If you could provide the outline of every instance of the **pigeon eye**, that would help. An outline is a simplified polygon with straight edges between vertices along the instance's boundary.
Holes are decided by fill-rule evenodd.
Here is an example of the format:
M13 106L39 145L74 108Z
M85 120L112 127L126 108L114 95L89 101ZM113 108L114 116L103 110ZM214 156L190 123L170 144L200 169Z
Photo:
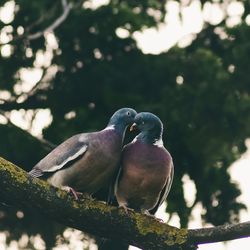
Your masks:
M127 115L130 116L130 112L128 110Z
M140 123L143 125L146 123L143 121Z

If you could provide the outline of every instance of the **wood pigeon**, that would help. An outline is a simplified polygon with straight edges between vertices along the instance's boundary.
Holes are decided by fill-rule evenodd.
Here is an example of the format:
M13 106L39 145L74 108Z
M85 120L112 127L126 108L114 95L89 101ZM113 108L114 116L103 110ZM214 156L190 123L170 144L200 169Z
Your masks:
M122 149L125 132L127 127L133 123L136 115L136 111L130 108L122 108L114 113L105 129L97 132L77 134L68 139L53 150L47 156L37 163L29 173L31 177L43 177L51 184L72 193L78 200L78 193L85 193L90 195L96 192L100 189L109 185L115 173L119 167L119 162Z
M132 131L136 127L141 131L139 135L136 136L134 140L123 148L121 159L121 167L118 175L116 179L114 190L119 206L124 208L127 213L127 208L138 210L149 215L150 210L156 210L165 200L170 190L173 181L174 169L172 158L169 152L164 147L162 139L163 125L160 119L154 114L147 112L141 112L135 116L135 122L131 127Z

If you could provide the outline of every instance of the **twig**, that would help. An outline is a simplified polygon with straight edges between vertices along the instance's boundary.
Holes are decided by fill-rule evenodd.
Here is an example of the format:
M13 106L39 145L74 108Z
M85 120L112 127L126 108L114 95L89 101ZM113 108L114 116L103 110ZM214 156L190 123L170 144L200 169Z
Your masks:
M189 229L188 232L188 242L193 242L201 244L207 243L211 243L225 241L248 237L250 236L250 221L248 222L241 223L235 224L230 224L207 228L193 229Z
M0 43L0 47L1 46L8 44L11 44L16 41L21 40L19 39L33 40L40 38L42 36L47 33L52 32L57 28L65 21L68 16L71 9L72 9L73 5L72 3L67 3L67 0L61 0L61 2L63 10L62 14L56 19L53 23L43 30L37 32L33 34L26 33L22 35L13 37L14 38L10 41L2 43ZM36 24L42 20L42 18L40 18L39 21L36 22ZM30 27L29 28L30 30Z
M49 26L43 30L35 33L33 34L28 35L27 38L29 40L34 40L39 38L45 34L51 32L52 32L63 23L66 19L73 5L71 4L73 3L67 3L67 1L65 0L61 0L62 5L63 9L63 13Z

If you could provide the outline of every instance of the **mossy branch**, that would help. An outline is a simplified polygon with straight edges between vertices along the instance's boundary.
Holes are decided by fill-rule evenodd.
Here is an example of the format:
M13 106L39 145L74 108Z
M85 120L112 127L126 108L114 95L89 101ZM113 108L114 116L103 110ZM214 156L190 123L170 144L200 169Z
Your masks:
M31 208L58 222L70 227L75 228L88 233L107 238L120 240L132 245L145 249L181 249L187 238L187 231L176 228L157 221L153 218L130 211L128 215L121 209L106 205L105 203L84 198L79 201L75 201L73 197L64 191L56 188L43 181L36 178L30 178L25 171L0 157L0 201L13 204L20 208Z
M83 198L78 202L64 191L56 188L43 181L36 178L30 178L25 171L0 157L0 201L12 204L19 208L31 208L51 219L70 227L92 234L102 237L119 240L143 249L149 249L184 250L196 249L196 245L200 243L227 240L242 237L250 236L249 223L247 223L247 232L244 223L236 225L231 225L229 232L230 237L225 237L228 228L222 226L208 229L199 229L195 230L179 229L160 222L151 217L130 211L127 215L123 209L109 206L102 202L92 200L88 198ZM220 238L213 234L215 229L220 236ZM237 227L236 234L234 233L234 227ZM240 233L244 227L244 233Z

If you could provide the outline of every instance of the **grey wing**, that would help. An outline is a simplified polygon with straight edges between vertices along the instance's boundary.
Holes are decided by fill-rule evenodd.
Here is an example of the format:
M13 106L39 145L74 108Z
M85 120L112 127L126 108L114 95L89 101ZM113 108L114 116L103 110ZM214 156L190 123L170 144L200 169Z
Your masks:
M43 175L45 173L52 173L57 171L61 169L83 155L87 150L88 147L87 138L86 134L80 134L72 137L67 140L61 144L48 154L47 156L37 163L29 173L30 176L35 177L39 177Z

